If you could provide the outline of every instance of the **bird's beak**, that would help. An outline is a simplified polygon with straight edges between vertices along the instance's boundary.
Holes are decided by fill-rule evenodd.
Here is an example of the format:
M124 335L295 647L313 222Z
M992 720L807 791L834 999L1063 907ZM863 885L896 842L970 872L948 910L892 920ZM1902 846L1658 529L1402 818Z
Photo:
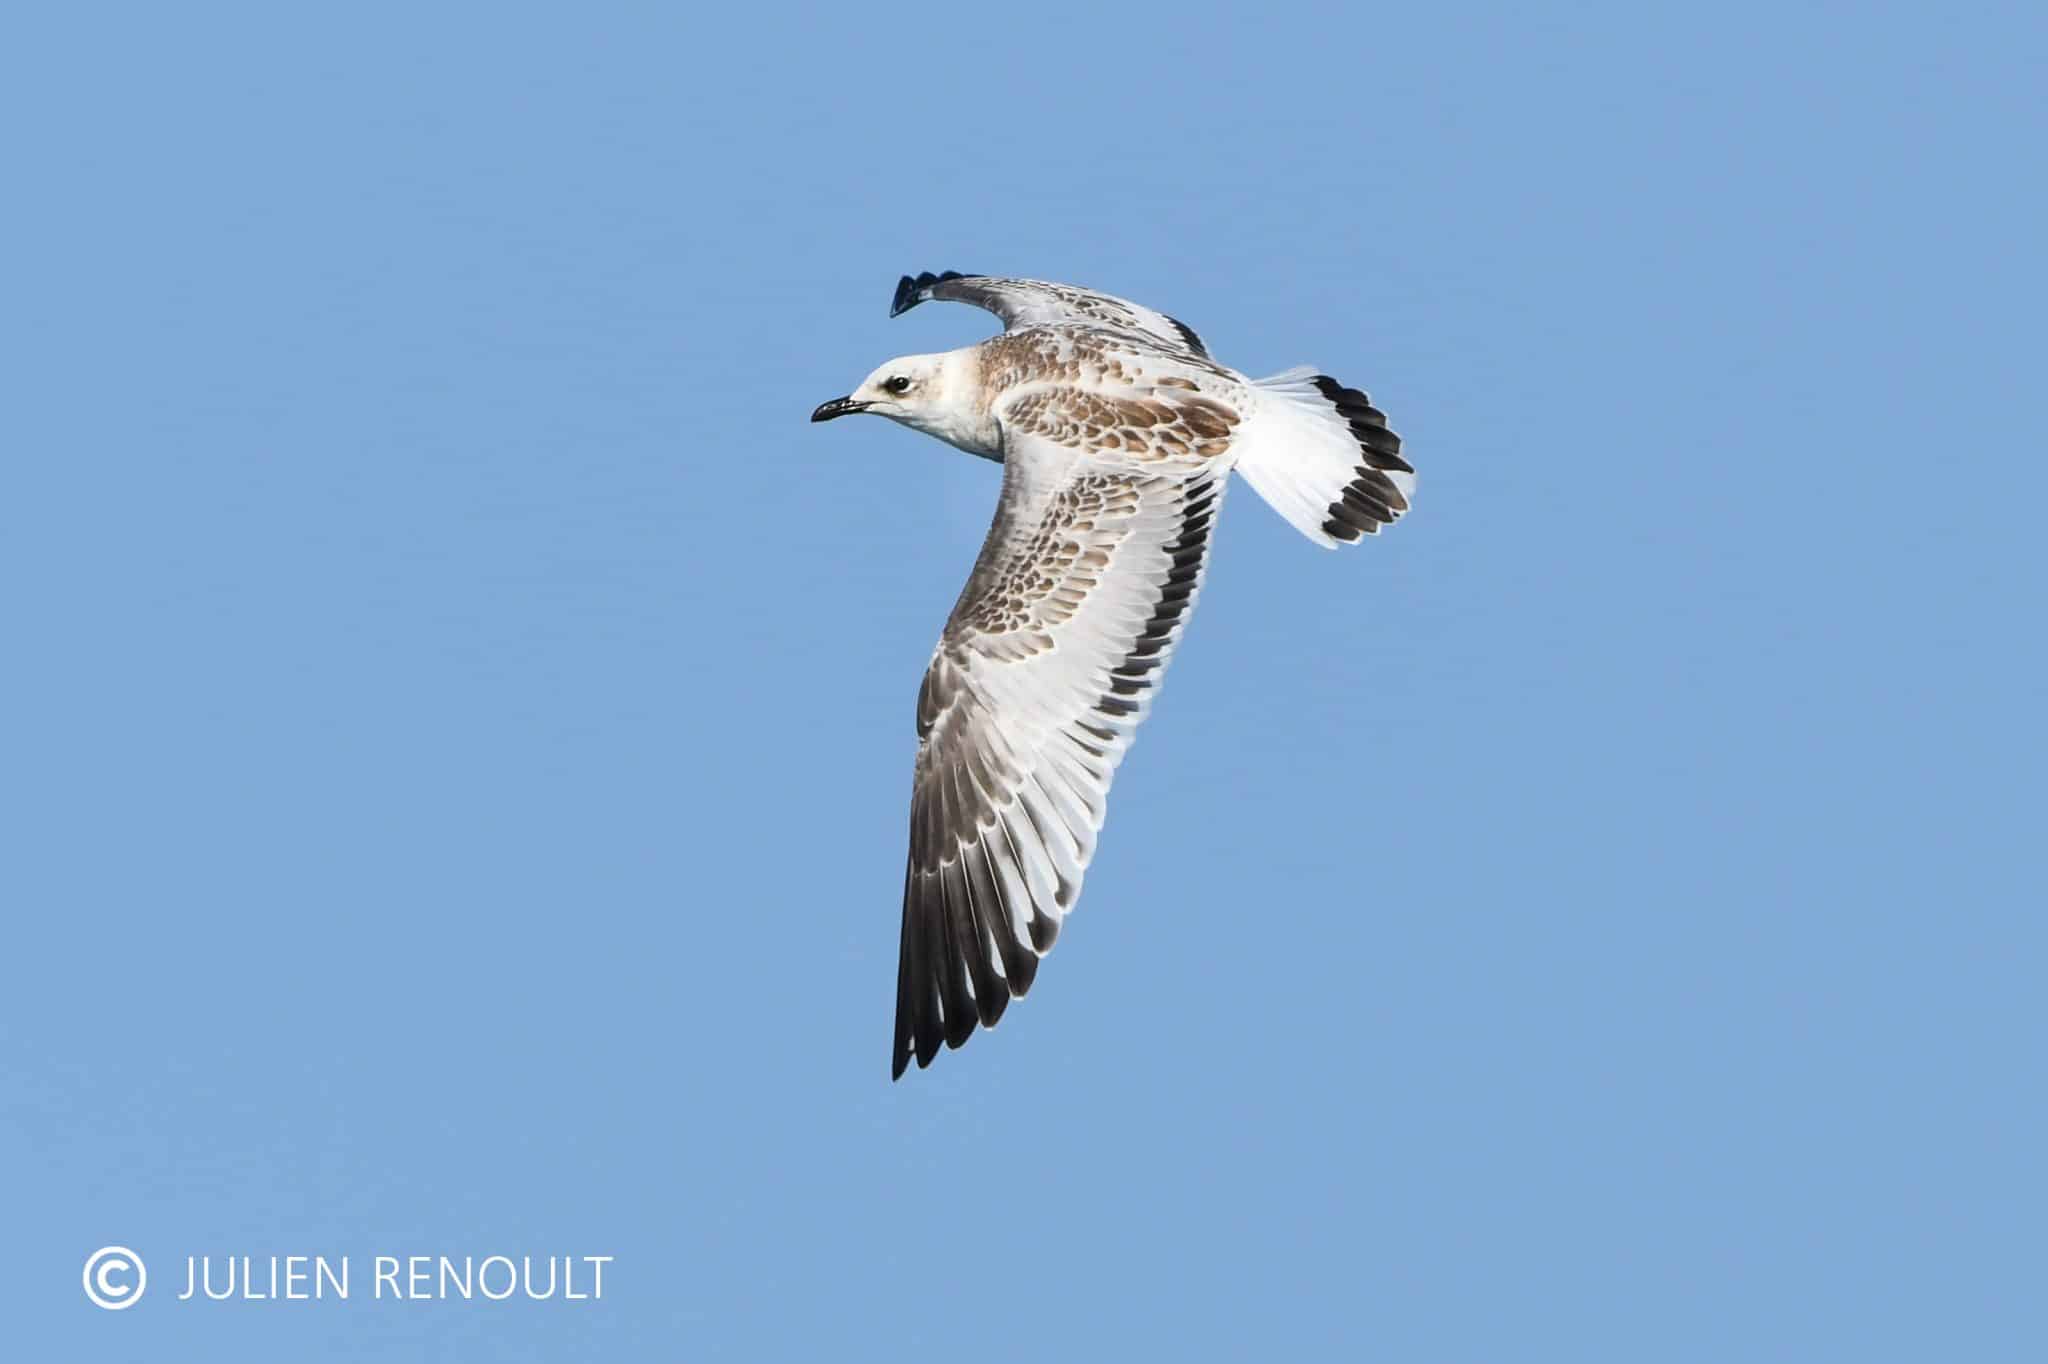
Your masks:
M871 405L866 402L858 401L848 396L832 399L818 406L811 415L811 422L822 422L846 415L863 412Z

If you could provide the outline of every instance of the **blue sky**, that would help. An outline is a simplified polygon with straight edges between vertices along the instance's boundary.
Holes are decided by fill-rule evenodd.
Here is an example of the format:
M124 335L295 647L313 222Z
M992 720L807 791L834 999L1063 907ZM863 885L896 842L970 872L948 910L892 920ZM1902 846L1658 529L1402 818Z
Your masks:
M624 8L185 9L15 17L0 61L9 171L0 564L9 634L0 1161L8 1171L0 1291L19 1358L93 1360L1075 1357L1637 1361L2039 1359L2043 1175L2041 796L2041 18L2021 7L1811 7L1393 7L1262 18L1199 10ZM804 422L888 356L969 344L993 321L958 307L884 316L899 272L947 268L1072 279L1165 307L1251 373L1312 362L1375 395L1421 471L1416 512L1381 543L1325 554L1238 488L1186 646L1119 783L1080 913L1003 1027L895 1087L886 1082L915 685L988 520L998 470L882 422ZM185 1255L611 1254L602 1303L178 1303ZM115 1242L150 1260L152 1289L133 1311L101 1313L78 1290L85 1256Z

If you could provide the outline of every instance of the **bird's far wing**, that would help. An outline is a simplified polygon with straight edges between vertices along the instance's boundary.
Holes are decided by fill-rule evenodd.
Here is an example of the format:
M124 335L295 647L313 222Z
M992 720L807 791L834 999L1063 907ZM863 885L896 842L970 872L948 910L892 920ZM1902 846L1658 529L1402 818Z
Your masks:
M1083 453L1038 432L1051 423L1070 430L1072 421L1044 409L1006 420L1005 482L992 529L939 643L921 688L892 1072L929 1063L943 1042L955 1048L1026 992L1077 896L1100 829L1112 776L1143 716L1199 590L1213 521L1228 477L1227 432L1180 452L1140 443Z
M962 274L950 271L937 274L927 272L901 278L890 309L892 318L928 299L969 303L995 313L1009 329L1047 323L1080 322L1117 327L1146 334L1170 348L1208 357L1200 337L1182 322L1159 311L1117 297L1068 285L1041 281Z

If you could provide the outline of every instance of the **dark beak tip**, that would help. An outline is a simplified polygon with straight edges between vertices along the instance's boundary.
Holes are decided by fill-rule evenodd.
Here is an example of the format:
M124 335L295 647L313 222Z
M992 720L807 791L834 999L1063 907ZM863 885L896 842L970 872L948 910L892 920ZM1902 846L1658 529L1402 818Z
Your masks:
M833 399L819 405L813 412L810 419L813 423L825 421L864 410L867 404L857 402L848 396Z

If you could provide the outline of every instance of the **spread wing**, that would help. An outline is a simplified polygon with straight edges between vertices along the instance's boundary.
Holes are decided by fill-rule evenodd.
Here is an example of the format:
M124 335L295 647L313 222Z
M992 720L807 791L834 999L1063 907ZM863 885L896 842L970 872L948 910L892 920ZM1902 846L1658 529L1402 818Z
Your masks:
M1182 322L1163 313L1117 297L1067 285L1041 281L962 274L950 271L902 277L890 308L892 318L928 299L966 302L995 313L1009 330L1046 323L1080 322L1141 332L1171 348L1207 358L1207 351L1197 334Z
M1046 433L1043 415L1005 424L1005 479L993 526L921 684L892 1075L929 1063L943 1042L955 1048L1026 992L1076 898L1095 846L1113 773L1142 720L1199 589L1229 463L1199 451L1078 449Z

